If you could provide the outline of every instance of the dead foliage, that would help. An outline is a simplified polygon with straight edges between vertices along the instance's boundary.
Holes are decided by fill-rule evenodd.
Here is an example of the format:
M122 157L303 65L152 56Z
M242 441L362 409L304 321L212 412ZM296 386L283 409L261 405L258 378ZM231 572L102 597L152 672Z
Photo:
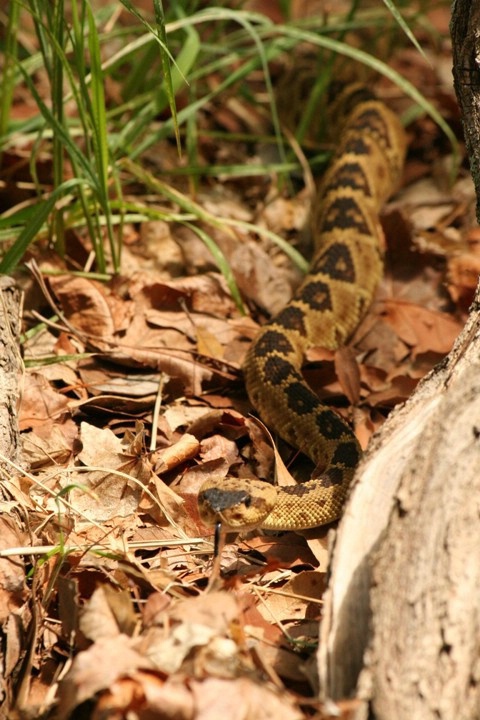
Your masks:
M0 619L4 671L0 689L7 705L31 716L111 718L280 718L331 717L316 701L315 653L327 562L326 531L300 536L229 538L222 555L222 582L211 583L212 535L199 521L195 500L199 485L213 473L271 477L276 457L268 437L251 417L241 378L242 360L260 322L284 305L300 275L274 246L250 231L213 231L242 292L246 310L237 307L206 246L187 228L154 221L125 227L122 273L107 283L71 272L81 266L92 247L83 233L71 233L67 263L38 246L30 253L30 277L25 280L25 328L37 327L24 343L25 370L19 415L25 463L4 479L0 541ZM401 189L384 211L387 252L386 272L372 307L347 347L334 354L317 347L310 352L304 374L323 399L352 421L363 447L394 405L405 400L419 381L449 350L463 324L480 269L478 230L474 229L474 190L465 167L453 183L449 182L449 146L430 119L420 118L409 126L410 152ZM240 218L299 240L309 197L279 192L275 177L203 184L194 200L220 217ZM430 67L411 49L396 54L394 65L413 80L457 130L459 121L450 80L445 78L450 55L439 53ZM240 99L202 118L213 127L237 132L258 120L255 107ZM204 155L261 152L241 146L215 145L205 137ZM280 442L283 461L302 475L305 462ZM355 707L353 701L336 707L336 717L348 718ZM392 90L380 83L379 94ZM444 14L431 19L443 23Z

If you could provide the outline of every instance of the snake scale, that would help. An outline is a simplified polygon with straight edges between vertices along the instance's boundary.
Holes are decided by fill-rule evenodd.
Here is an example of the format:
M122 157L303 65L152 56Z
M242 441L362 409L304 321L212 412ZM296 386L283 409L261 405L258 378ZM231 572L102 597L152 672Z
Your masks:
M319 476L298 485L276 487L260 480L230 477L220 480L213 478L204 483L199 493L199 513L207 524L222 523L225 527L239 530L260 527L273 530L300 530L319 526L339 518L361 451L354 433L341 417L322 403L302 378L301 369L307 348L315 345L333 350L344 344L366 314L383 271L384 238L379 216L382 206L397 186L403 166L406 145L404 131L396 115L363 85L353 84L343 88L328 114L338 129L336 151L319 189L317 204L312 213L315 250L309 271L293 298L277 316L263 327L249 349L243 368L247 392L251 402L265 423L289 443L307 454L322 471Z

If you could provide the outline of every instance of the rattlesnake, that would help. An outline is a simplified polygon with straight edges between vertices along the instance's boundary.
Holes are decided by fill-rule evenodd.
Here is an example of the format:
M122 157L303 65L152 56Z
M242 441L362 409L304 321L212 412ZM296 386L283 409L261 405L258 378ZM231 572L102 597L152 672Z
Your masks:
M355 84L346 87L337 97L329 114L340 129L337 150L320 186L317 208L313 212L314 255L309 272L291 300L279 315L263 327L248 351L243 370L249 398L264 422L288 442L306 453L322 470L321 475L302 484L279 487L254 479L210 479L199 491L199 512L206 523L222 522L227 528L246 529L257 527L280 530L306 529L325 524L339 518L360 453L358 441L347 423L322 403L304 381L301 369L306 350L314 344L333 350L345 343L367 311L383 270L383 233L379 217L381 208L396 186L403 166L406 142L403 129L396 115L363 85Z

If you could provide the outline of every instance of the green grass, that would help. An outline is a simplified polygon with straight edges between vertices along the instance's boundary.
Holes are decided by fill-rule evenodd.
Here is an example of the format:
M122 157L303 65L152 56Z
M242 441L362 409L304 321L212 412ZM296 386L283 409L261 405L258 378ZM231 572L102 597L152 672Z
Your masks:
M211 104L239 94L252 104L257 101L250 79L264 78L263 108L272 119L272 135L262 139L278 148L274 171L281 177L300 167L282 133L270 76L271 62L306 42L317 50L321 70L312 88L304 119L296 129L297 140L303 142L309 118L317 112L329 83L335 59L342 55L347 63L362 65L391 79L413 102L410 114L428 113L444 130L456 152L456 142L451 131L428 101L375 52L388 36L391 48L400 43L415 43L410 27L429 28L423 8L413 13L410 3L384 0L384 4L362 11L353 0L348 13L293 23L289 0L280 2L286 21L276 25L260 14L221 7L199 9L195 0L169 4L165 11L160 0L154 0L151 17L140 15L132 0L120 0L133 19L129 25L114 22L119 1L98 9L94 0L11 0L2 49L4 61L1 84L0 131L0 153L14 150L17 142L31 144L30 174L37 191L27 203L10 208L0 216L0 272L12 273L34 241L51 242L60 256L69 255L65 237L69 228L87 227L96 259L96 273L118 273L121 261L123 223L159 216L166 220L193 224L226 276L239 305L240 301L226 261L208 233L208 225L228 227L233 223L206 214L199 205L173 187L171 178L154 177L145 166L160 144L171 140L176 146L179 159L178 174L187 174L193 191L204 177L272 173L271 166L201 166L198 118ZM21 84L28 89L38 112L27 119L13 119L11 111L16 90ZM52 182L41 184L36 167L40 152L49 153L52 164ZM161 210L142 200L141 196L131 197L132 184L139 181L158 196ZM368 33L368 49L347 44L347 32ZM26 13L30 16L34 35L27 44L21 22ZM107 101L106 83L116 87L117 102ZM225 133L218 141L235 143L238 139ZM253 134L243 138L254 145L259 139ZM292 250L293 259L301 265L306 265Z

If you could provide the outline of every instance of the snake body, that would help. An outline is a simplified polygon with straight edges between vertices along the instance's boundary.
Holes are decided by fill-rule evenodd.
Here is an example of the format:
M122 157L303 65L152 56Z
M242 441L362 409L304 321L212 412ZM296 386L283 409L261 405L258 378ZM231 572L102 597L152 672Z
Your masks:
M313 212L314 255L309 272L289 303L276 317L263 327L249 349L243 368L248 397L265 423L288 442L308 455L321 470L321 475L301 484L278 487L253 479L226 478L219 483L214 479L207 481L199 492L200 513L207 523L221 522L228 527L238 529L262 528L278 530L306 529L331 522L339 517L361 452L357 439L347 423L336 413L324 405L303 379L301 368L307 349L314 345L334 350L346 342L368 310L383 270L383 233L379 217L382 206L397 186L405 155L405 135L397 116L363 86L352 85L346 87L333 104L330 114L339 130L336 152L319 188L317 208Z

